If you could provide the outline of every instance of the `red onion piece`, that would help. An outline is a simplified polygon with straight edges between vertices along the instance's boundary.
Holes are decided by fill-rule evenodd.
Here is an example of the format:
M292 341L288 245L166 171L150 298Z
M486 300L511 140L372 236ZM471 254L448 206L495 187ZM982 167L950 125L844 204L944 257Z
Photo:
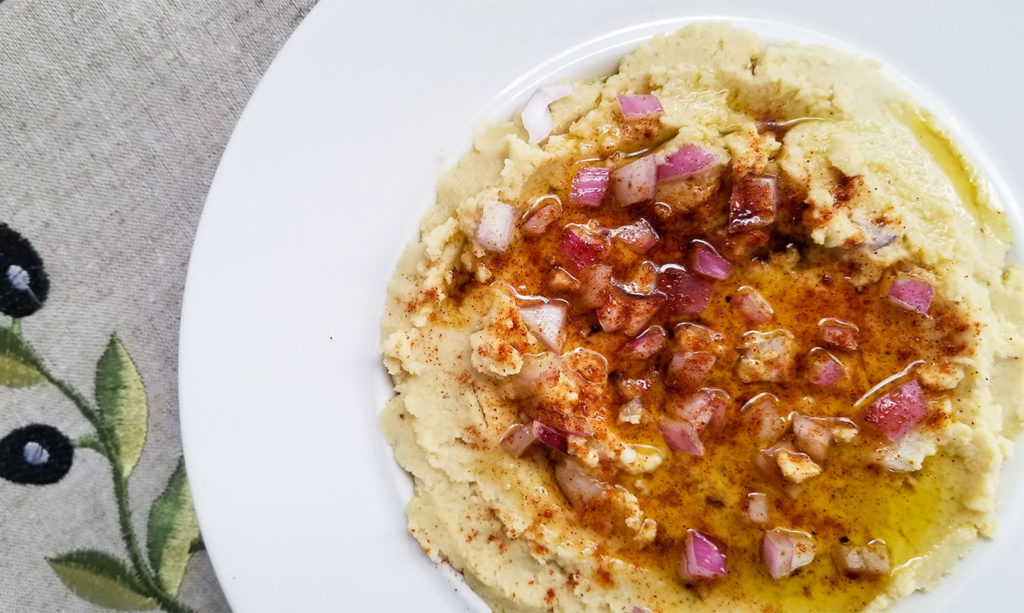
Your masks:
M742 286L737 291L733 298L732 302L743 317L753 324L763 323L771 320L774 314L774 310L764 297L755 289L749 286Z
M669 315L693 315L701 312L707 307L713 286L713 280L689 272L677 265L669 264L662 267L659 272L657 282L657 289L666 296L666 309Z
M695 240L690 245L689 250L691 270L706 277L718 280L722 280L728 277L732 269L732 264L718 253L713 246L703 240Z
M895 304L915 312L923 314L927 314L934 295L934 289L927 281L915 276L900 271L890 285L886 297Z
M527 450L537 439L532 428L519 424L515 424L505 434L502 439L500 444L503 449L515 457L521 457Z
M712 579L727 574L726 556L721 548L700 532L690 529L684 539L684 552L679 576L688 581L707 579Z
M876 539L871 541L866 545L857 546L842 544L835 549L835 558L840 571L849 574L865 574L884 575L889 574L891 565L888 548L884 542Z
M666 157L665 161L657 166L656 179L660 182L684 178L704 171L719 161L719 155L696 144L686 144L674 153Z
M681 322L674 327L674 339L676 344L680 349L694 351L715 351L720 348L725 339L724 335L705 326L690 322Z
M767 393L760 393L755 396L745 403L741 409L740 416L742 422L749 431L762 443L774 442L786 432L786 422L778 412L778 400L774 395Z
M631 399L639 396L645 393L651 389L652 385L649 380L641 378L632 378L624 377L618 379L616 383L617 389L624 398Z
M656 295L648 296L640 296L630 295L618 289L613 289L609 294L608 301L597 312L598 321L604 331L609 332L620 331L628 336L634 336L643 330L649 320L660 309L662 298Z
M716 356L710 352L702 351L675 351L672 355L666 370L666 383L671 387L692 388L697 387L710 373L716 361Z
M597 308L602 306L608 301L612 278L613 270L612 266L604 264L599 264L591 268L585 273L583 290L580 296L580 304L586 308Z
M570 226L566 230L560 244L560 252L571 268L577 274L583 271L587 266L603 257L607 249L607 244L601 239L592 235L583 228Z
M755 523L762 524L767 523L770 519L768 499L767 494L756 492L752 492L747 495L747 515L750 520Z
M737 233L760 228L770 225L774 221L777 208L777 178L773 176L761 176L751 175L739 179L734 182L729 203L729 233Z
M642 400L639 396L632 399L620 409L618 420L621 423L639 424L645 411Z
M623 346L622 353L623 357L627 359L649 359L658 353L665 344L667 337L665 330L660 326L652 326L635 338L629 341Z
M689 423L685 421L663 420L659 424L659 429L666 442L671 449L692 455L703 456L704 452L704 447L695 428Z
M616 202L622 206L629 206L654 199L656 189L656 164L653 154L649 154L616 169L611 173L610 182Z
M539 442L557 451L564 453L568 453L568 442L567 438L563 433L540 422L535 420L531 425L534 435Z
M570 203L594 207L600 206L610 181L610 168L585 166L578 170L572 181L569 196Z
M763 472L766 476L775 480L781 479L782 476L777 462L776 457L780 452L787 451L795 452L795 446L790 442L784 440L766 449L761 449L755 456L754 462L756 467Z
M808 357L808 380L814 384L823 387L829 387L837 383L844 376L844 369L842 364L837 358L821 348L813 348Z
M672 412L679 417L692 425L698 436L709 425L717 427L723 426L730 399L729 395L722 390L713 388L704 388L692 393L673 403Z
M553 202L542 206L528 216L521 226L523 233L532 236L538 236L546 232L549 226L561 216L562 210L560 204Z
M573 87L571 83L559 83L541 86L531 95L523 109L521 116L523 124L529 135L529 142L533 144L539 143L549 136L553 126L553 122L549 108L550 104L573 93Z
M900 439L916 426L926 414L927 406L922 389L916 379L899 387L878 399L867 408L863 415L863 419L877 428L884 436L894 441Z
M777 580L790 575L797 569L810 563L814 559L815 553L814 542L807 533L779 528L766 531L762 541L762 558L771 576Z
M508 248L517 216L516 208L508 204L490 200L483 205L480 223L477 229L475 238L477 243L486 250L494 252L503 252Z
M564 365L578 374L586 381L590 383L601 384L607 382L608 372L608 361L601 353L584 347L579 347L561 356Z
M559 300L537 305L523 307L519 309L525 323L532 333L548 348L555 351L560 351L563 338L563 332L568 304Z
M528 391L535 389L543 384L552 383L558 380L561 366L559 357L551 353L545 352L540 354L527 354L523 356L523 365L520 371L515 377L515 383Z
M629 249L638 254L644 254L658 244L659 237L656 231L646 219L643 218L632 224L620 227L613 232L614 236L625 243Z
M582 287L581 282L567 271L560 267L556 266L552 268L547 281L548 287L557 292L567 293L580 291Z
M644 94L638 95L618 95L617 97L623 117L628 121L658 117L665 112L659 100L654 95Z
M797 414L793 416L792 423L796 446L801 451L807 454L818 463L822 463L825 459L833 441L832 431L830 427L811 417Z
M587 473L575 463L570 461L562 461L555 466L555 478L562 492L573 506L583 507L601 500L606 494L608 486Z
M841 320L833 318L824 318L819 321L819 335L823 343L833 347L849 351L853 351L857 350L859 342L859 328L854 324Z

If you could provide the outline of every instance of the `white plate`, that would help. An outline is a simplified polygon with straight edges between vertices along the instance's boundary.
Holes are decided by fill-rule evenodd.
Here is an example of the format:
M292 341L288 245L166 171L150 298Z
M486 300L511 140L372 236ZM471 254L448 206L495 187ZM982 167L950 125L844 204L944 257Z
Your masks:
M452 611L471 606L457 578L443 578L405 532L404 506L410 488L379 434L378 414L391 389L378 360L379 320L387 281L402 246L415 235L418 219L432 201L434 181L444 162L457 158L479 118L507 116L537 82L611 69L616 58L652 32L673 30L703 11L701 4L590 1L549 4L418 2L355 5L323 0L298 29L262 81L239 122L210 191L193 252L184 300L179 363L181 419L187 465L204 539L226 595L236 611ZM941 97L955 114L972 155L996 176L982 149L1005 170L1024 168L1019 136L1024 133L1018 102L1024 95L1022 78L997 78L990 66L1013 66L1023 50L1017 28L1024 11L991 5L888 5L856 3L716 4L716 10L772 37L824 40L810 31L747 19L775 19L841 38L895 66ZM908 599L900 611L1010 610L1017 607L1018 551L1024 548L1024 488L1018 487L1024 468L1018 459L1005 475L999 539L979 545L936 592ZM1020 174L1015 171L1010 189L1022 194ZM920 93L924 105L941 112L939 103Z

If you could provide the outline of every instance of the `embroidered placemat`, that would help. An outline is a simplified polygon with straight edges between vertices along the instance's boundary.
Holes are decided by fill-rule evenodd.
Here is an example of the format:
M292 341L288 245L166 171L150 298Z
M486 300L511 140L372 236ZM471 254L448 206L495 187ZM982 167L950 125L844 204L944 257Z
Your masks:
M0 313L0 580L0 611L228 610L202 546L181 457L176 390L177 339L181 298L189 252L205 196L222 151L245 102L277 50L316 0L189 2L174 0L134 0L127 2L0 0Z

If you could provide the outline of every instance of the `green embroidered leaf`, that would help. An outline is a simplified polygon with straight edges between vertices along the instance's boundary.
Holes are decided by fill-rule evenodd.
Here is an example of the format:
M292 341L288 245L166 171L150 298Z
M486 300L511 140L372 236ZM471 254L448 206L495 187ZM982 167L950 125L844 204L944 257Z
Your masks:
M92 550L78 550L46 560L66 587L82 599L105 608L124 611L133 611L153 609L156 605L156 601L146 594L135 575L118 559L103 552Z
M44 378L40 373L36 366L38 359L31 348L22 338L9 328L0 328L0 385L12 388L18 388L27 387L45 382Z
M96 401L99 408L99 418L109 430L115 444L116 461L125 479L131 474L140 456L145 442L148 419L148 410L145 389L134 363L117 336L113 334L96 367L95 390Z
M81 437L77 438L72 441L72 445L77 449L90 449L100 454L105 456L106 452L98 438L94 435L86 435Z
M148 521L147 546L150 561L163 588L173 595L178 593L187 565L194 551L191 546L199 539L199 529L192 505L192 499L183 462L180 458L178 464L165 489L154 502L151 508Z

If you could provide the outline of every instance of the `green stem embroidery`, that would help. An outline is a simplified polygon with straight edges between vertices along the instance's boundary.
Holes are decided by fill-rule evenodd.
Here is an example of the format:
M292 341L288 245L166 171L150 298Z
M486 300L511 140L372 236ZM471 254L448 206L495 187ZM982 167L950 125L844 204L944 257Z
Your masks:
M117 455L113 437L108 429L98 416L99 411L69 384L55 376L39 359L34 366L42 376L72 402L95 429L102 455L110 462L121 535L134 571L149 595L155 599L162 609L171 613L192 613L192 609L179 602L162 588L154 573L143 557L131 519L128 499L127 484L116 461ZM18 322L16 319L11 331Z

